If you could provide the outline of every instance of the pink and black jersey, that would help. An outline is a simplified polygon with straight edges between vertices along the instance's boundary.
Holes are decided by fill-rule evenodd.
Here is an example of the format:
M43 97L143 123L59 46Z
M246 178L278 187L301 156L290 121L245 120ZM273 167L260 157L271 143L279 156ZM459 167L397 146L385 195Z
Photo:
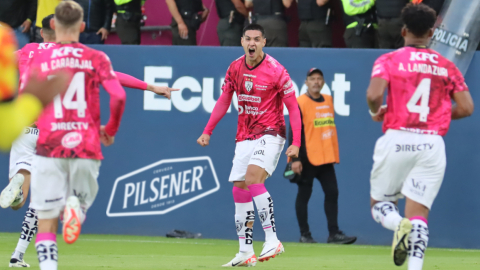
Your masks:
M240 141L259 138L267 134L275 136L278 135L286 139L286 130L283 112L284 104L283 99L295 95L293 84L287 71L279 62L269 55L265 54L264 59L255 67L249 67L246 63L245 55L233 62L229 67L222 90L226 93L231 93L235 90L238 100L238 107L239 113L236 140Z
M100 105L99 88L100 82L110 95L110 103L111 111L110 120L106 126L107 134L114 136L118 129L125 105L125 94L116 77L109 59L104 53L90 48L79 43L58 44L34 57L28 67L39 69L41 78L47 77L61 69L71 72L73 76L67 91L63 94L55 98L53 102L46 107L37 122L40 133L37 144L37 155L58 158L74 158L103 159L100 143Z
M55 43L30 43L28 44L27 44L21 49L17 51L16 52L17 59L18 63L19 73L19 84L21 84L22 80L22 76L27 68L29 62L32 57L42 51L50 48L56 45Z
M437 134L443 136L448 132L451 119L451 97L454 93L469 90L461 73L453 63L433 50L425 48L411 47L405 47L393 52L382 55L375 62L371 78L381 78L388 81L387 109L384 120L383 127L384 132L389 129L402 130L424 134Z

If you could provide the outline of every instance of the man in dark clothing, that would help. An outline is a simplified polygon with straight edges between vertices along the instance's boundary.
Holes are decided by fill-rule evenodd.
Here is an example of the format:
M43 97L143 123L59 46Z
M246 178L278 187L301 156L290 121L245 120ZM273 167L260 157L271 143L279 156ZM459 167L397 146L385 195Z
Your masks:
M339 228L337 219L338 213L338 190L337 181L334 168L334 164L339 163L339 154L337 134L336 128L334 122L334 113L333 100L330 95L321 94L320 92L324 84L324 80L322 71L316 68L311 68L307 74L307 78L305 82L308 88L306 93L298 97L297 101L300 109L302 121L302 140L298 158L292 158L292 169L297 175L298 192L295 206L301 234L300 242L307 243L316 243L311 234L308 222L308 203L312 193L312 189L314 178L318 179L322 187L325 194L324 208L327 219L329 235L326 243L343 244L351 244L356 241L356 237L346 236ZM290 127L289 142L291 146L292 143L292 130Z
M432 8L436 11L437 15L438 16L443 6L445 0L423 0L422 3Z
M141 25L142 13L141 9L145 2L145 0L114 0L116 5L117 13L117 18L115 23L115 27L122 44L130 44L139 45L141 42Z
M1 0L2 3L0 7L0 21L5 23L9 25L15 32L20 48L24 46L25 44L30 42L30 30L32 23L36 19L37 5L37 0Z
M331 9L329 0L298 0L298 14L301 21L299 32L299 41L300 47L311 47L315 48L326 47L332 47L332 30L329 21Z
M248 17L248 11L245 5L243 0L215 0L217 9L217 12L220 19L217 28L217 32L221 47L222 46L240 46L241 44L242 31L243 29L245 18Z
M268 47L288 47L288 32L285 14L285 8L289 8L294 0L246 0L245 4L247 8L253 8L252 22L261 25L265 29L266 45Z
M114 4L113 0L73 0L81 5L84 11L84 21L86 25L84 31L80 35L80 43L85 44L103 44L107 38L111 28L112 18L114 10Z
M344 13L344 24L346 25L346 29L344 33L344 38L347 48L376 48L376 33L375 29L376 25L375 0L341 0Z
M172 16L172 45L197 45L196 33L202 23L208 18L209 10L203 5L202 0L166 0L167 5Z
M401 30L403 26L403 23L400 17L401 12L404 7L409 3L409 0L376 0L376 5L378 24L378 29L377 29L379 45L380 48L389 49L397 49L404 46L404 40L401 34Z

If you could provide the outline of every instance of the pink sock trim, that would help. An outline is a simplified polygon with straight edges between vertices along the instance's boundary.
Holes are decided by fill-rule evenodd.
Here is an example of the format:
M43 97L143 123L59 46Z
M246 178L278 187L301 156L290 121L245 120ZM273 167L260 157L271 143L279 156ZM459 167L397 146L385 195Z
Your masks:
M51 241L56 242L56 234L52 233L40 233L36 235L36 243L43 241Z
M415 216L411 218L410 217L410 221L412 221L416 219L416 220L420 220L424 222L426 223L424 224L428 224L428 223L427 219L421 216Z
M234 201L236 203L247 203L252 202L252 197L249 191L239 188L234 186L232 190Z
M267 189L265 188L264 184L253 184L248 186L249 189L252 197L255 197L261 195L265 193L267 193Z

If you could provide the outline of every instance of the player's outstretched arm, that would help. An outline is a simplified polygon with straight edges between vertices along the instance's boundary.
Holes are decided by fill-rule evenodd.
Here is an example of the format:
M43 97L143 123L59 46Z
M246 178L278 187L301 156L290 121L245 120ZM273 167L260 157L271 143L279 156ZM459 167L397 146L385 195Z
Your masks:
M123 87L133 88L136 89L143 90L147 90L153 92L157 94L165 97L169 99L171 98L171 92L181 90L179 89L173 89L168 87L160 86L156 86L148 84L147 83L127 74L119 72L115 72L120 83Z
M388 85L388 81L382 78L375 77L371 79L370 84L367 90L367 101L370 111L373 120L378 122L379 121L383 121L383 118L386 111L386 106L382 110L382 105L384 96L384 92Z
M287 157L298 158L299 148L301 144L301 130L302 128L300 112L297 101L295 95L291 95L283 99L283 100L289 112L290 119L290 123L293 135L293 141L286 152Z
M454 93L452 97L456 104L452 106L452 111L451 118L455 120L455 119L459 119L470 116L473 113L474 109L474 103L469 91L462 91Z
M103 86L110 96L110 118L104 129L106 134L111 137L114 137L119 127L124 110L125 106L126 99L126 95L124 90L117 79L110 79L102 81Z
M196 142L202 146L207 146L209 143L210 137L214 129L218 123L225 115L231 103L233 95L233 92L226 92L224 91L216 103L206 127L205 128L203 133Z

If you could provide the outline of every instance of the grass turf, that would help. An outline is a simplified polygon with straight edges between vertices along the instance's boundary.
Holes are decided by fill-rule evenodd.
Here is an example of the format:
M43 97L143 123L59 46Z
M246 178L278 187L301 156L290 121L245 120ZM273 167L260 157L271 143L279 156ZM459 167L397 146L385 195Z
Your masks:
M59 270L89 269L220 269L221 265L230 261L238 250L238 242L227 240L199 239L172 239L159 237L101 235L81 235L78 241L72 245L67 245L59 235ZM364 269L407 269L406 264L400 268L395 266L390 256L390 248L383 246L367 246L355 245L345 246L317 244L284 243L286 253L265 263L257 263L257 268L264 269L351 269L359 270ZM480 250L440 249L431 248L427 250L425 265L423 269L480 269ZM0 269L6 269L11 255L16 245L18 238L18 234L8 233L0 233ZM38 268L38 262L33 242L27 252L24 259L34 268ZM257 255L261 251L262 243L258 241L254 245Z

